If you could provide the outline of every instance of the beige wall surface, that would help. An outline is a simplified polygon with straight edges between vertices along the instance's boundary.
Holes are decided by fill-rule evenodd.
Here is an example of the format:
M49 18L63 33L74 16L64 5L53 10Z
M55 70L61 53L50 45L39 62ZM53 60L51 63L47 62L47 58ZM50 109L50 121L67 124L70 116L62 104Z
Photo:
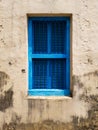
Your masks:
M12 128L24 130L31 130L30 126L34 127L34 130L55 130L59 127L60 130L74 130L78 130L82 129L83 124L81 120L88 123L88 126L84 125L88 129L92 123L91 121L93 117L89 113L93 113L94 117L97 122L95 125L94 130L98 127L98 107L96 107L98 99L98 38L98 0L0 0L0 129L8 130L8 128L12 129ZM28 87L28 42L27 19L28 15L47 15L71 15L72 19L71 25L72 23L71 33L72 55L71 66L72 76L72 82L71 86L72 90L72 97L28 97L27 93ZM40 123L44 124L46 126L42 126ZM59 122L62 127L58 126ZM92 112L91 110L97 108ZM94 111L97 113L95 115ZM67 125L63 125L67 123ZM47 124L50 123L50 125ZM69 123L70 127L68 125Z

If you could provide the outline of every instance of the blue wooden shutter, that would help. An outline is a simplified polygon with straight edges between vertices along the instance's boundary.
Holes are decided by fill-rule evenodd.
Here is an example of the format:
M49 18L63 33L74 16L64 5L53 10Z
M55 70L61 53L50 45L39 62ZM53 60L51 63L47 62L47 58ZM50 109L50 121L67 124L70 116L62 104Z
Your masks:
M52 27L51 38L52 41L51 42L51 52L54 53L60 54L58 53L64 54L65 46L66 45L65 40L65 29L66 23L64 22L55 21L55 22L50 23L52 24L51 27L52 25L51 29Z
M48 86L47 79L47 60L41 59L35 59L33 60L34 66L33 64L34 69L33 67L34 70L33 75L33 80L34 80L33 84L33 88L38 89L47 89L47 84Z
M33 30L34 34L33 32L34 36L33 43L34 45L33 46L34 50L33 48L34 51L33 52L34 54L38 54L40 58L41 53L42 54L47 54L48 52L48 50L47 45L48 47L47 40L47 22L41 21L34 21L33 24ZM32 79L33 81L33 89L47 89L48 84L47 79L47 60L43 59L34 59L33 62L33 77L32 75L33 79Z
M54 89L65 89L65 66L66 68L65 64L65 60L63 59L53 59L55 60L51 60L51 88Z
M33 26L34 36L34 40L33 38L34 42L32 43L34 43L33 47L34 45L34 53L40 54L45 53L47 53L47 22L41 22L35 21L34 23L33 21Z
M64 54L65 52L66 41L65 38L65 32L66 22L62 21L53 21L55 22L51 22L51 53L58 54ZM59 59L60 58L52 60L51 61L51 71L52 69L51 76L52 76L51 81L51 88L54 89L65 89L65 73L66 63L65 65L66 60L65 58Z
M69 89L70 85L70 47L69 49L70 43L70 33L69 18L61 17L62 18L58 17L33 17L35 18L31 18L29 24L29 30L30 34L29 39L29 66L30 82L30 93L34 94L35 95L60 95L69 95L70 93ZM31 66L32 64L32 68Z

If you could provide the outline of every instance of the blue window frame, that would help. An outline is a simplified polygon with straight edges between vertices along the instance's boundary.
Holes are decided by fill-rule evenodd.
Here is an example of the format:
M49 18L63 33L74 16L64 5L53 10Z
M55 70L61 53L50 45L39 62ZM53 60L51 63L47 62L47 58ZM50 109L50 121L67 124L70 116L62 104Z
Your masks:
M28 52L28 56L29 68L28 66L29 72L28 76L29 80L29 88L28 93L29 95L40 96L65 96L63 95L68 96L70 95L70 17L62 17L58 16L60 17L29 17L28 20L28 45L29 43Z

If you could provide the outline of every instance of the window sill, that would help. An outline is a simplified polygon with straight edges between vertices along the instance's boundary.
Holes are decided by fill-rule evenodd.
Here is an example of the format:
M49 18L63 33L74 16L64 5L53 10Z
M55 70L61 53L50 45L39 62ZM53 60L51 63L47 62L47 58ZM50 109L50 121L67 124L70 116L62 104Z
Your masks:
M28 101L30 99L44 99L48 100L46 99L59 100L69 100L73 98L70 96L70 90L66 90L54 89L50 90L49 88L48 90L46 89L40 90L42 89L32 89L34 90L29 90L28 93L27 97Z
M68 89L63 89L65 90L61 89L31 89L28 91L28 95L31 96L70 96L70 90Z
M52 100L71 100L72 98L73 97L63 96L27 96L27 98L25 99L30 100L34 99L37 100L35 99L41 100L39 99L44 100L49 100L47 99Z

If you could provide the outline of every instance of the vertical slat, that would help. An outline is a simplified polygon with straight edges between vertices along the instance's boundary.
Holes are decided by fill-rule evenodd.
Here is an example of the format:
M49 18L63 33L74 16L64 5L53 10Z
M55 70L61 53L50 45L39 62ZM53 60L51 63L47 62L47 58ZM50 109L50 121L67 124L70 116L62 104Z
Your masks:
M28 50L28 58L29 56L28 60L29 58L29 63L28 67L29 71L29 76L28 74L29 78L28 76L29 80L29 90L33 89L32 88L33 83L32 76L32 57L31 59L32 51L32 37L33 39L32 34L32 20L30 18L28 21L28 35L29 33L28 38L29 45Z
M50 75L51 71L50 73L51 67L50 60L47 60L47 89L51 89L51 73Z
M42 60L38 59L35 59L34 62L34 78L33 76L34 84L34 89L46 89L47 87L47 60L40 59Z
M67 54L66 47L67 43L65 42L67 42L66 37L67 39L66 34L66 25L65 23L64 30L64 37L65 35L64 40L64 54ZM66 67L67 69L66 65L67 67L66 63L67 63L65 59L65 63L64 76L65 74L64 79L64 87L66 90L67 86L66 88L67 83L66 85L67 80L66 77L67 79L66 75L67 77L66 72ZM65 22L65 21L64 20L64 22ZM69 58L69 55L68 56Z
M52 23L48 22L47 27L47 38L48 50L48 54L52 53L51 52L51 24Z
M52 76L51 74L52 78L52 89L64 89L65 85L64 82L65 72L64 74L65 68L64 69L65 65L65 59L53 59L52 61L51 59L52 65Z
M48 42L47 40L48 48L48 54L52 53L51 52L51 24L52 23L48 22L47 27L47 36ZM47 88L50 89L51 89L51 70L50 72L51 68L51 65L50 60L47 60L47 86L48 84Z
M33 44L34 48L34 53L42 54L47 53L47 23L43 21L44 22L40 22L36 21L38 22L34 22L34 46Z
M51 48L52 52L52 53L63 54L64 54L64 43L65 31L65 27L66 23L64 22L58 22L54 21L56 22L52 22L52 50Z
M70 87L70 23L69 18L66 23L66 52L68 55L69 56L66 60L66 89L69 89Z

